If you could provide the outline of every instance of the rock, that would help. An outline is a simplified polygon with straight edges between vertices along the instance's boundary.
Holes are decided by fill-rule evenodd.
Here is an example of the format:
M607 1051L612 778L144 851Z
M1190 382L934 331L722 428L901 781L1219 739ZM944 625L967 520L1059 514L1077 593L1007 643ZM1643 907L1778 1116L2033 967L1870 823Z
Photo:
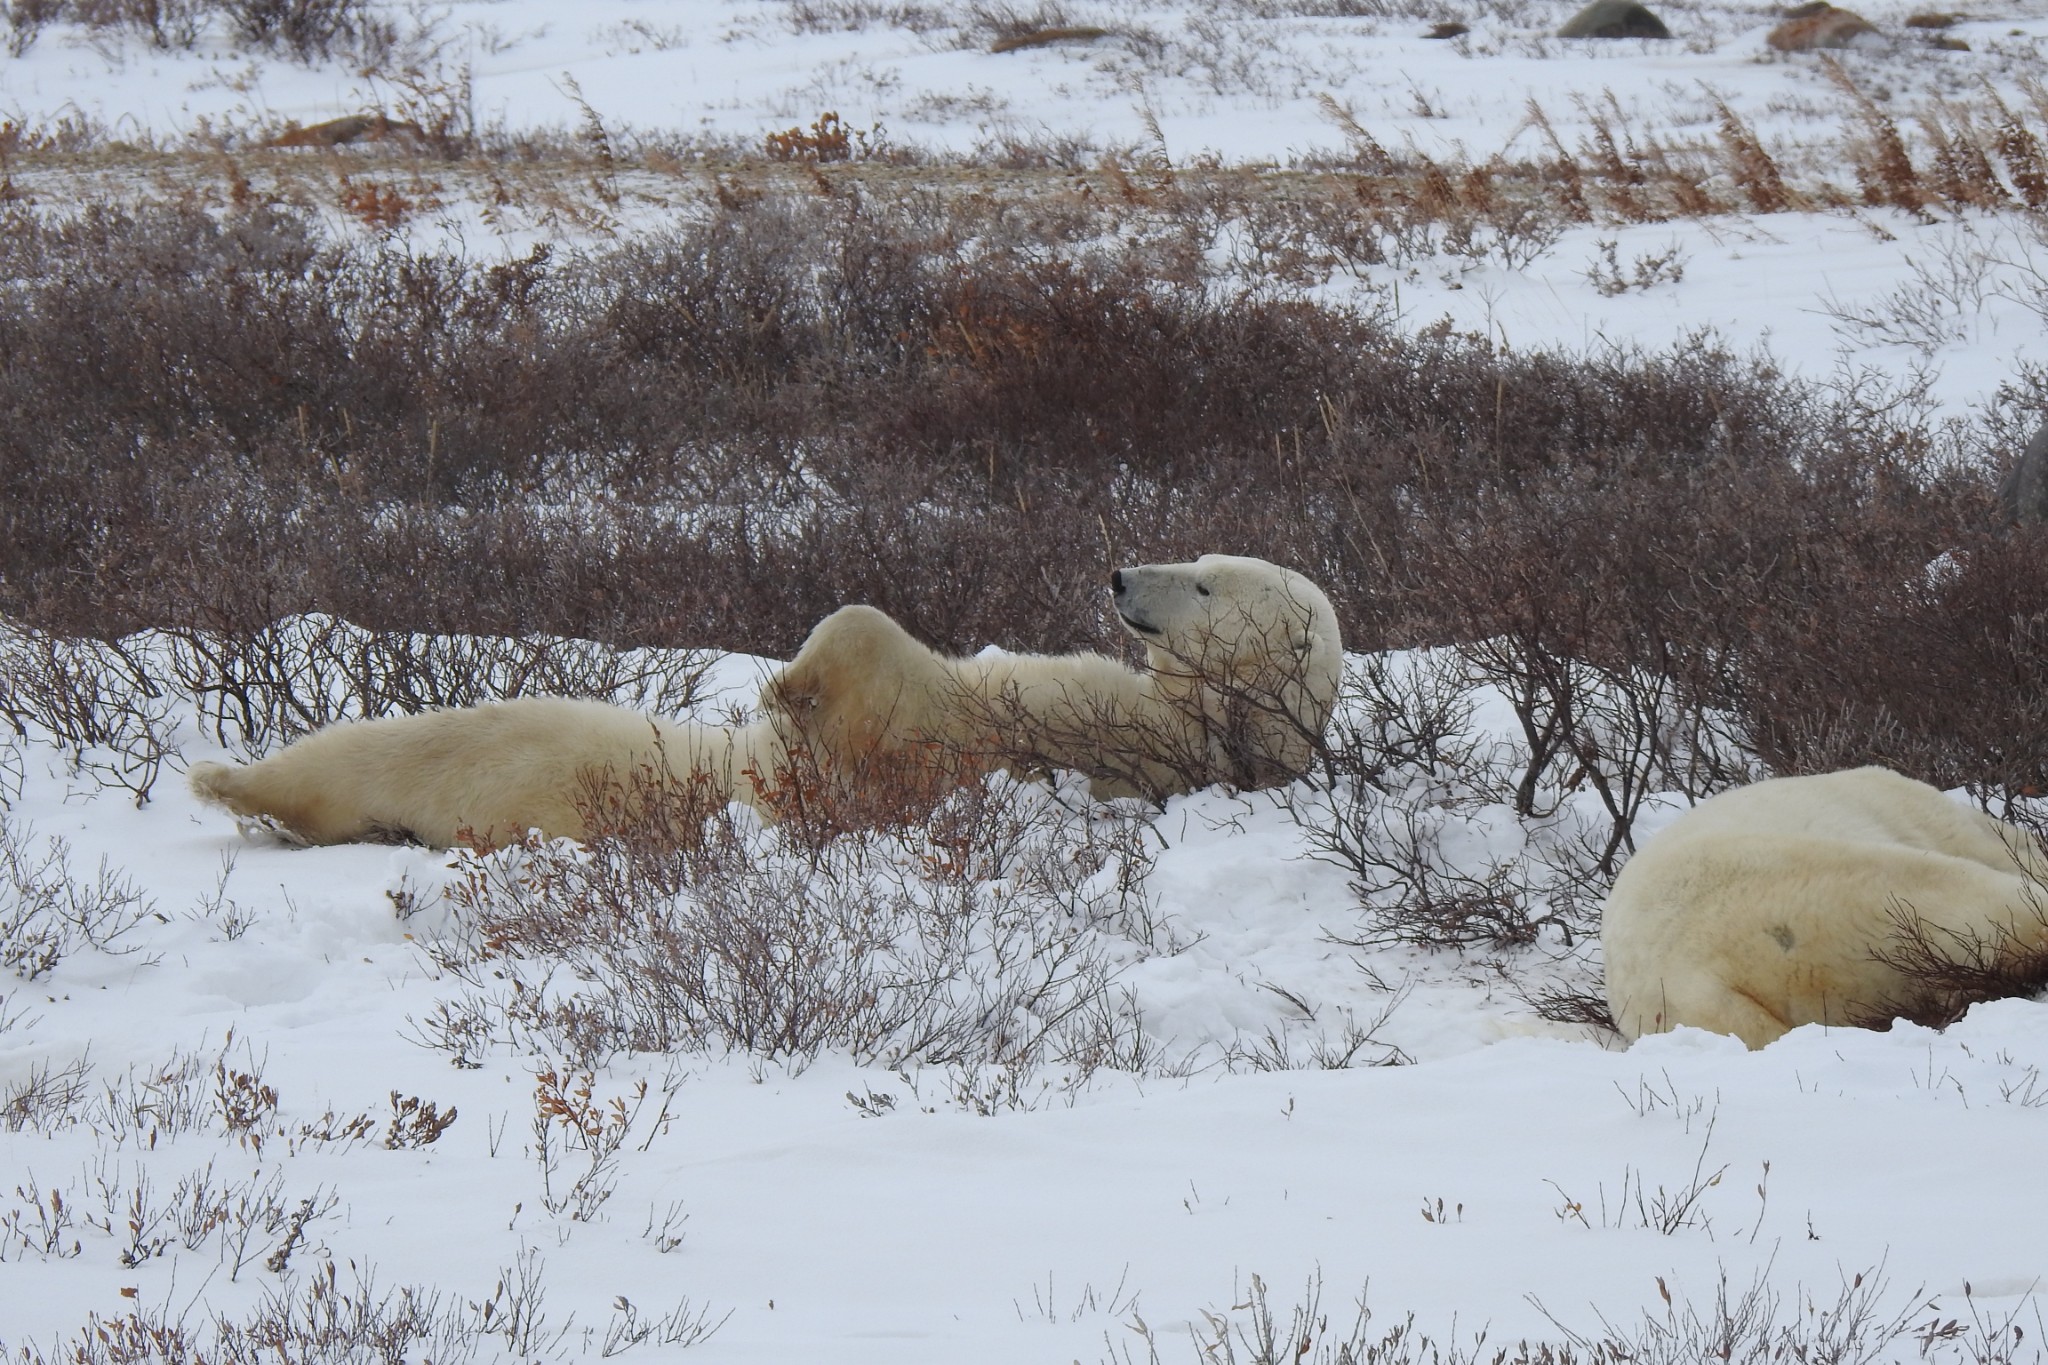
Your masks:
M1046 46L1067 42L1091 42L1107 36L1109 31L1100 27L1072 26L1068 27L1051 27L999 37L990 46L990 53L1000 53Z
M1637 0L1594 0L1558 30L1557 36L1568 38L1644 38L1667 39L1672 36L1662 21Z
M1430 39L1448 39L1457 37L1469 32L1468 25L1458 21L1445 21L1435 24L1423 37Z
M1769 46L1780 51L1790 52L1848 48L1859 45L1858 39L1877 37L1879 31L1859 14L1823 3L1818 5L1802 5L1766 36Z
M1999 488L1997 498L1999 507L2005 519L2022 527L2038 529L2048 527L2048 425L2044 425L2029 441L2020 458Z
M290 127L285 132L262 143L266 147L332 147L360 140L381 140L395 136L419 143L427 142L426 136L416 123L373 114L342 117L306 127Z

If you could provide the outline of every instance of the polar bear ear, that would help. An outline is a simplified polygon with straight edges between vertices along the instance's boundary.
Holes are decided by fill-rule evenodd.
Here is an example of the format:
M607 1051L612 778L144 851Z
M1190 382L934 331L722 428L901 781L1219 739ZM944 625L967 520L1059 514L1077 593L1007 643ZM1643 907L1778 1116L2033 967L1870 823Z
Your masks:
M787 713L795 711L800 706L813 710L821 703L816 688L800 689L792 667L786 669L768 680L762 691L760 703L764 709L778 709Z
M1288 645L1295 654L1304 657L1313 650L1316 638L1313 619L1304 613L1288 610L1285 614L1285 636Z

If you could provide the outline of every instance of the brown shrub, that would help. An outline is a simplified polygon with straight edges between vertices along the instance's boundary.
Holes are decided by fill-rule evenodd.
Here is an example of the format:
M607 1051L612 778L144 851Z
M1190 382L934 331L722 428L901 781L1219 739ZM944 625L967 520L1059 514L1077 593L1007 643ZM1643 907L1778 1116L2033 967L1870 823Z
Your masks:
M1353 648L1504 639L1549 708L1584 706L1568 660L1615 684L1648 672L1670 680L1682 715L1733 714L1777 769L1881 759L1933 780L2023 784L2047 766L2037 716L2041 572L2022 549L1968 530L1989 520L1986 476L1931 467L1927 440L1879 394L1825 394L1700 338L1659 354L1508 352L1445 328L1399 334L1363 313L1274 291L1238 291L1197 246L1229 204L1182 189L1112 208L848 190L728 195L662 236L577 255L542 250L498 265L321 237L309 218L260 204L222 218L179 207L0 217L0 353L0 610L63 635L108 637L151 624L253 639L283 616L322 611L371 629L714 646L785 656L831 608L869 601L942 650L1122 648L1102 587L1115 564L1230 550L1297 566L1330 590ZM1609 781L1622 845L1642 763L1701 790L1727 779L1675 753L1622 761L1581 735L1530 759L1556 780ZM1328 250L1341 215L1293 217L1304 250ZM1926 562L1955 544L1970 549L1957 574L1927 581ZM1463 205L1509 201L1499 185L1449 188Z

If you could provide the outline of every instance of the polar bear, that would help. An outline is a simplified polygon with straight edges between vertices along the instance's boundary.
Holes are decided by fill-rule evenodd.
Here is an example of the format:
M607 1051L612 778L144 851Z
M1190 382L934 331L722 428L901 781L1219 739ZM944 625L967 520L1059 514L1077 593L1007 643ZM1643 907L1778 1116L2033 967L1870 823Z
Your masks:
M762 706L790 750L815 753L818 769L844 787L879 769L909 763L962 781L999 768L1027 774L1070 768L1088 775L1094 795L1161 797L1222 781L1247 789L1277 785L1306 773L1337 696L1343 654L1336 615L1326 595L1302 575L1259 559L1207 554L1191 563L1130 567L1112 573L1109 593L1121 622L1146 647L1147 667L1141 671L1102 655L987 654L965 659L940 656L874 607L846 606L820 622L790 665L763 690Z
M728 727L662 720L601 702L554 697L528 697L478 706L330 725L249 766L195 763L187 776L196 795L245 819L268 819L294 841L310 844L407 841L447 848L464 842L495 847L537 829L549 836L586 837L586 813L646 792L650 780L678 787L691 806L708 810L735 798L754 803L760 789L748 773L774 773L782 760L774 731L764 724Z
M1619 874L1603 910L1602 938L1610 1013L1626 1038L1688 1025L1735 1035L1754 1049L1803 1024L1872 1024L1941 1003L1942 987L1925 971L1907 971L1902 959L1927 956L1967 966L2004 965L2048 947L2048 855L2033 836L1893 771L1868 767L1822 775L1773 779L1713 796L1652 837Z

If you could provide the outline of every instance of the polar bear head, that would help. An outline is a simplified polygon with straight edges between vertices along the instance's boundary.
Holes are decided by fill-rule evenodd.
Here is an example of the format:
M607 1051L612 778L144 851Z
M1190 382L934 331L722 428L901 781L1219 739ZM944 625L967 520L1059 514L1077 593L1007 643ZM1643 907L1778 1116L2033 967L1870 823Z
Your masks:
M1342 668L1341 638L1334 609L1323 592L1302 575L1259 559L1207 554L1191 563L1129 567L1112 574L1111 597L1124 628L1145 644L1156 695L1197 718L1209 735L1209 761L1244 786L1266 785L1306 772L1316 743L1333 711Z
M1190 563L1139 566L1117 570L1111 577L1111 599L1125 628L1146 645L1153 669L1163 674L1246 680L1278 671L1310 686L1326 679L1333 694L1342 649L1335 613L1325 594L1302 575L1260 559L1210 554Z

